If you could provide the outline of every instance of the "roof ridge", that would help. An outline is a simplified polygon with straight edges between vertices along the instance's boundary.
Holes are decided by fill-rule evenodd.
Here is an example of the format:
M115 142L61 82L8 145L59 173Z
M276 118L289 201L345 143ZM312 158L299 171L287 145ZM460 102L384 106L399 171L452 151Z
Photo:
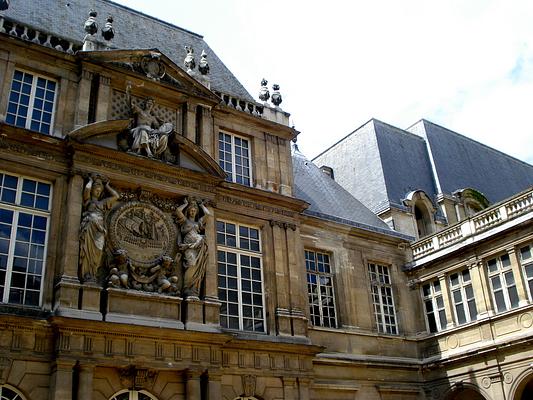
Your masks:
M489 150L504 156L507 158L517 161L522 164L528 167L533 167L533 165L530 164L513 156L503 152L490 146L476 140L454 131L450 129L426 119L420 119L425 124L427 123L435 126L445 130L470 142L475 143ZM429 142L429 137L428 140Z
M203 35L196 33L169 22L163 20L158 18L142 12L129 7L111 0L100 0L98 1L106 2L114 6L119 7L128 11L139 15L143 17L148 18L167 26L178 29L189 34L196 36L201 39L204 39Z

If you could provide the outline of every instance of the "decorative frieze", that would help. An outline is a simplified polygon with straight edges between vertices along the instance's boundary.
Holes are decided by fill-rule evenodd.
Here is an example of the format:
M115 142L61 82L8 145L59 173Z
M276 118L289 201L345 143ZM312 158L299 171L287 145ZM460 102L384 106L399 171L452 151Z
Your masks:
M270 213L281 215L292 218L296 217L296 213L288 210L274 207L262 204L252 201L225 195L221 195L223 196L218 197L219 200L226 203L239 206L253 209Z

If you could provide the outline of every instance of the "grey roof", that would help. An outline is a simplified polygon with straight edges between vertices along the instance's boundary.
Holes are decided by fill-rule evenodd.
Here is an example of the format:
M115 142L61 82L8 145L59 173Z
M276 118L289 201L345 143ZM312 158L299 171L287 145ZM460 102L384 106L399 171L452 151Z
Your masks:
M114 19L115 37L112 41L113 45L120 49L158 49L181 67L186 54L184 46L188 45L194 47L198 63L202 49L206 51L210 67L211 81L211 88L248 101L253 101L252 97L207 44L202 36L126 7L107 0L16 0L11 2L9 9L3 13L6 17L31 26L42 31L53 34L62 38L81 43L85 34L83 27L89 11L93 9L98 12L97 20L101 28L105 24L106 16L111 15Z
M313 216L358 227L364 229L409 239L411 238L391 230L386 224L359 201L351 195L334 180L309 160L296 148L293 152L294 196L311 204L303 213Z
M490 202L494 203L509 197L533 185L533 166L492 148L445 128L425 120L422 120L407 129L426 139L432 156L436 173L436 179L442 193L452 193L457 190L465 188L473 188L483 193Z
M435 187L432 176L425 143L423 139L415 135L375 119L372 119L314 158L318 165L326 165L333 168L337 182L344 187L367 207L378 213L392 205L400 208L404 207L402 201L410 191L421 189L431 196L435 194Z

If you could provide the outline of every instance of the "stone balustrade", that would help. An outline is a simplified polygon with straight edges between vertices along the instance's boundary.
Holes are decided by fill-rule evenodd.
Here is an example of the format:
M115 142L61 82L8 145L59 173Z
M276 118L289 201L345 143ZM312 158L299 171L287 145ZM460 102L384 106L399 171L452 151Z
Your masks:
M72 54L81 49L81 43L74 42L64 39L52 34L35 29L30 26L19 23L13 20L7 19L4 17L0 17L0 33L6 33L14 37L15 37L51 48L60 51Z
M418 260L451 246L461 241L479 234L497 226L533 211L533 188L508 200L493 206L428 237L411 244L414 260Z

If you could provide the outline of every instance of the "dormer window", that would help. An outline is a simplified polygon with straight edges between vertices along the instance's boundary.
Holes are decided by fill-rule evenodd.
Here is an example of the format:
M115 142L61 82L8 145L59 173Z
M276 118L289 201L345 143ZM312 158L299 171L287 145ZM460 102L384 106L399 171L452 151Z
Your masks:
M219 132L219 164L227 174L227 180L231 182L238 183L247 186L251 186L252 179L251 166L251 158L250 141L242 137L223 132Z
M6 115L6 123L19 127L28 129L46 134L52 133L54 111L56 99L57 87L57 82L48 78L19 70L15 70L10 90L8 107Z

